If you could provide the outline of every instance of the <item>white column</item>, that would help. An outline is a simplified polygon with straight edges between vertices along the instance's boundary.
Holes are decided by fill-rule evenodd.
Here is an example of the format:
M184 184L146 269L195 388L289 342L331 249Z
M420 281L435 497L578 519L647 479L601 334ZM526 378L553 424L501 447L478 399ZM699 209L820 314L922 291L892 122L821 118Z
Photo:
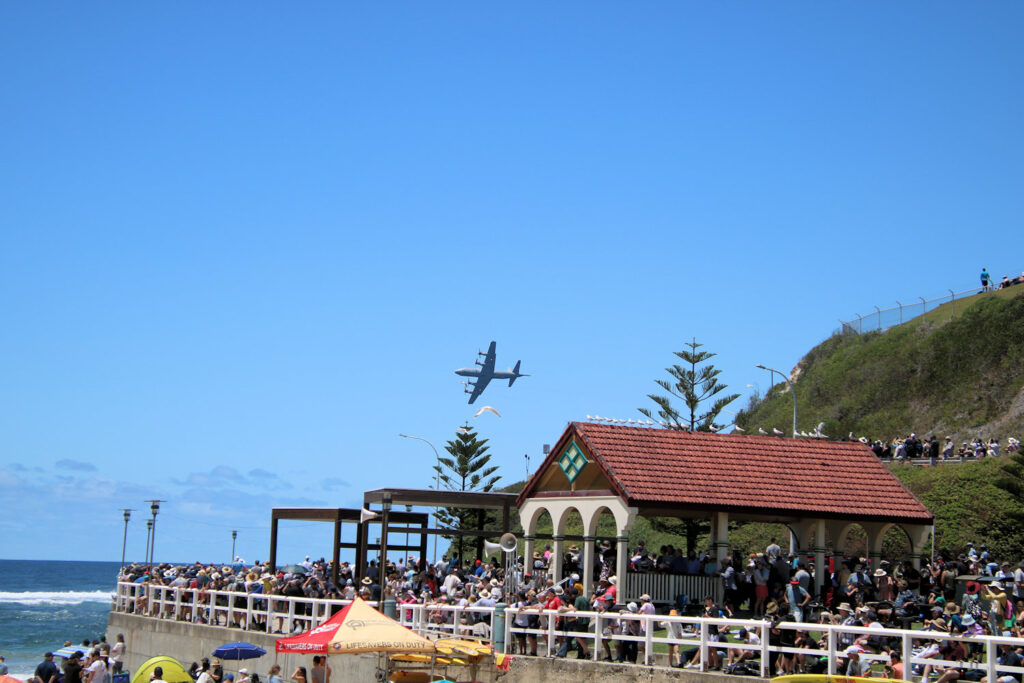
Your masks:
M729 517L728 512L721 511L715 513L712 518L713 538L713 545L712 550L714 559L719 562L723 559L731 556L730 547L728 537L729 533L728 528Z
M549 573L552 579L557 583L561 578L563 571L563 554L564 540L562 536L553 536L552 551L553 560L549 566Z
M618 535L616 542L617 560L616 565L617 587L617 600L621 603L626 601L627 589L629 558L628 533Z
M534 570L534 562L533 558L534 548L534 541L533 530L531 527L523 537L524 545L523 554L524 552L524 574L528 574L533 578Z
M584 595L589 599L593 591L593 570L595 559L595 536L584 536L583 547L582 564L580 573L584 589Z
M819 519L813 522L813 545L815 572L814 580L816 585L816 591L820 601L823 597L823 590L828 573L825 561L826 537L825 524L824 520Z

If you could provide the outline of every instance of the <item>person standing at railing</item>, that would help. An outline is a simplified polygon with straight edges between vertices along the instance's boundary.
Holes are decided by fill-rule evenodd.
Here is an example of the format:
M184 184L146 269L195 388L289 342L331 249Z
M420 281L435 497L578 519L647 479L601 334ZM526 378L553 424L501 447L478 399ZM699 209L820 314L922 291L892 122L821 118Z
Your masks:
M987 270L984 266L980 274L980 278L982 290L982 292L986 292L990 291L990 282L991 280L990 275Z

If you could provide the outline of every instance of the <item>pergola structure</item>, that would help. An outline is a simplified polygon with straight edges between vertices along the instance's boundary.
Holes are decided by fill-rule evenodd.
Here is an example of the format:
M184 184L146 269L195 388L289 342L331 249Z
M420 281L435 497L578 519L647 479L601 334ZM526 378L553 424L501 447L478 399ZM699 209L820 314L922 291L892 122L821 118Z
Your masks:
M918 567L933 524L933 514L862 443L679 431L664 429L572 422L520 494L517 503L524 534L526 558L532 557L539 520L546 511L552 520L553 561L548 572L561 579L564 540L579 538L583 543L582 566L585 592L590 593L599 518L608 512L614 517L619 601L636 598L629 582L639 585L640 576L629 573L628 536L637 516L710 520L712 556L720 560L730 555L729 521L753 521L785 524L790 529L796 552L813 556L819 590L825 578L824 565L827 537L838 543L855 524L867 533L870 559L877 567L886 533L895 526L908 537L911 558ZM566 522L574 510L582 517L582 536L566 536Z
M332 551L332 581L337 583L341 548L355 550L355 575L364 577L370 551L378 553L381 558L387 557L387 550L418 551L421 557L427 556L427 539L432 535L472 537L476 539L477 558L482 556L484 538L490 537L499 538L502 534L511 530L511 511L518 495L510 493L488 493L464 491L439 491L431 489L402 489L387 488L364 492L363 507L374 514L366 516L361 509L343 508L272 508L271 520L269 564L277 567L278 524L280 520L332 522L334 529ZM430 513L412 511L411 507L457 507L477 510L477 529L430 528L429 523ZM485 530L487 510L500 510L500 530ZM390 536L394 533L417 536L416 545L390 543ZM356 542L342 542L342 524L356 524ZM379 542L370 543L370 526L380 526ZM395 506L405 506L406 510L397 510Z

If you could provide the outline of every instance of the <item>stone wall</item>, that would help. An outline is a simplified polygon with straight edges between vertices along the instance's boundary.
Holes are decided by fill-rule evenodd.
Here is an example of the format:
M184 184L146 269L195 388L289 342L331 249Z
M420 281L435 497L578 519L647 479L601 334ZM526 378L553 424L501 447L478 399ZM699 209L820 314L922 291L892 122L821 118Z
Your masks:
M219 646L240 640L260 646L269 653L262 658L243 662L224 662L225 671L234 671L243 666L266 681L266 673L275 661L281 665L286 681L296 666L312 667L312 655L275 655L274 646L276 638L260 632L242 632L237 629L156 619L111 612L107 632L107 642L114 642L119 633L125 634L126 648L125 669L133 671L148 658L157 655L170 655L187 666L208 656ZM508 672L496 671L492 665L482 665L475 674L465 667L454 667L448 673L452 680L475 680L484 683L549 683L553 681L585 681L591 683L749 683L759 679L748 677L736 677L653 666L629 665L537 657L514 657ZM371 683L377 680L378 655L346 656L338 655L329 657L333 683Z

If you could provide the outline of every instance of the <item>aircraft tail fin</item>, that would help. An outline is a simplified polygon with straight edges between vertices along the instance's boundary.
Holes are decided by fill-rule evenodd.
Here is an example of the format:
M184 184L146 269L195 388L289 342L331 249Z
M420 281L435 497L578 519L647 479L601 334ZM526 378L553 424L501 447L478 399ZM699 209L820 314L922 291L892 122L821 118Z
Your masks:
M516 362L516 366L512 369L513 376L509 380L509 387L511 387L517 378L523 376L530 376L519 372L520 368L521 360Z

